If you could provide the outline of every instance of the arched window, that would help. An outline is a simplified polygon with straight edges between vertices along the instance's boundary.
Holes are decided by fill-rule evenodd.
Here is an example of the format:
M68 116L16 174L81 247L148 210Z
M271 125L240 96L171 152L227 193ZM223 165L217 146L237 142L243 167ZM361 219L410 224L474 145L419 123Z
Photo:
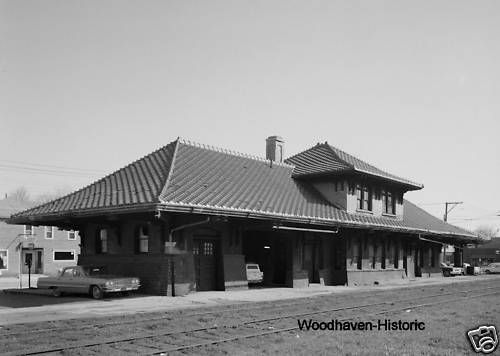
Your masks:
M136 253L145 253L149 252L149 230L148 226L142 225L137 228L136 239Z
M96 253L107 253L108 251L108 230L103 228L102 228L97 231L96 238Z

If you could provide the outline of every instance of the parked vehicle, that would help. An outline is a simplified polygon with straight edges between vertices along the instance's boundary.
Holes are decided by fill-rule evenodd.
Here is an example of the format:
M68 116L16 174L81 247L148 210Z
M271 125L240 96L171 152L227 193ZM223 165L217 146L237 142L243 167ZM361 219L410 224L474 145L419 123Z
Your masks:
M482 267L483 272L487 274L494 273L500 273L500 263L498 262L496 263L492 263L484 267Z
M444 277L445 276L446 277L458 275L464 275L464 268L460 267L456 267L451 265L448 265L444 263L441 263L441 269Z
M254 263L247 263L246 266L246 271L247 279L248 283L261 283L263 280L263 272L260 271L260 268L258 264Z
M65 267L56 277L39 277L37 284L37 288L42 289L51 289L54 296L60 296L64 293L78 293L89 294L95 299L101 299L105 293L127 292L137 290L140 286L140 280L135 277L121 277L106 275L104 267L82 266Z

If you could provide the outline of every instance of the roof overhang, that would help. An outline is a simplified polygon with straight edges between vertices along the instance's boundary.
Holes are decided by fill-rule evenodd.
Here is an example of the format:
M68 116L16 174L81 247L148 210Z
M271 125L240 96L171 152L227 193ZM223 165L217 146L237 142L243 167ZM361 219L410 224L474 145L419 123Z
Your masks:
M6 223L15 224L44 225L51 224L55 226L59 223L67 225L69 221L77 219L88 219L93 217L163 211L168 212L230 217L293 223L306 226L314 225L332 228L345 228L362 229L378 231L387 231L438 237L442 243L451 243L455 242L474 243L481 240L478 236L431 230L421 229L402 226L392 226L370 222L354 221L344 221L332 218L322 218L310 216L282 214L282 213L214 206L186 204L171 202L150 204L134 204L94 209L85 209L62 213L48 213L37 215L22 213L12 216Z
M470 243L479 238L474 235L463 235L450 232L445 232L405 227L401 226L393 226L355 221L348 222L332 219L292 215L252 210L239 209L235 209L224 207L207 206L203 205L181 204L169 202L157 205L160 211L183 213L201 214L219 216L266 220L272 220L288 222L300 224L334 227L354 228L381 231L388 231L421 235L438 236L454 239L466 243Z
M403 187L407 191L413 191L423 189L424 185L423 184L407 181L402 179L390 178L357 168L353 168L340 170L333 170L321 172L301 174L292 174L293 178L298 179L312 179L324 177L337 177L361 175L372 178L375 180L389 183Z
M17 214L10 217L6 222L10 224L18 224L41 225L48 223L54 223L59 221L63 222L69 220L77 218L88 218L103 215L117 215L133 213L149 212L153 212L157 211L157 204L131 204L129 205L115 206L96 209L90 209L74 210L69 212L59 213L61 212L52 213L48 213L37 215L31 215L24 213Z

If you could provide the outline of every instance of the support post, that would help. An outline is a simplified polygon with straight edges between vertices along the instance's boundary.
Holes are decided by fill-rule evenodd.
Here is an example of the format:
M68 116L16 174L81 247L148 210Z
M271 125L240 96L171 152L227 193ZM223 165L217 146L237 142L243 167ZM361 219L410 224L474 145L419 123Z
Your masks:
M175 297L175 276L174 265L174 261L173 256L170 256L170 265L171 277L171 281L172 297Z

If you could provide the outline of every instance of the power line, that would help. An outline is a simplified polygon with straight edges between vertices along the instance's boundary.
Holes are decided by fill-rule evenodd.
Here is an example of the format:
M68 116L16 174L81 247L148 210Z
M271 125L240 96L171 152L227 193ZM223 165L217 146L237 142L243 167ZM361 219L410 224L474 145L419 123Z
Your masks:
M423 206L429 206L442 205L446 203L444 202L439 202L435 203L419 203L416 205Z
M87 178L94 176L98 174L85 173L81 172L59 171L47 170L34 168L22 167L5 166L0 164L0 171L9 171L20 172L33 173L49 175L58 176L68 177L68 176L72 177L76 177Z
M469 218L456 218L449 220L452 221L470 221L485 220L498 217L500 215L486 215L488 216L484 216Z
M52 165L36 163L32 163L20 161L10 160L0 160L0 164L2 164L2 162L9 164L13 164L25 166L32 166L44 168L53 168L72 171L87 172L101 173L105 173L105 171L101 170L90 169L82 168L67 167L67 166Z

